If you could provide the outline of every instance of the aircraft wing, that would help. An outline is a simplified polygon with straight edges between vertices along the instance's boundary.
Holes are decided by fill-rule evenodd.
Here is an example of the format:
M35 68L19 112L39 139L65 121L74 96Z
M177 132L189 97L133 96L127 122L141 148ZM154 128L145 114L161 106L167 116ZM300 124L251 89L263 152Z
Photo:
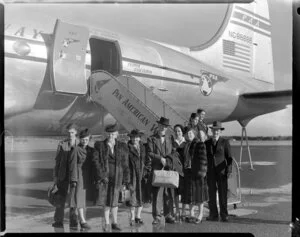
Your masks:
M248 103L254 103L254 104L258 103L262 105L263 106L280 107L284 107L287 105L292 103L292 90L282 90L280 91L273 91L261 92L251 93L247 93L240 95L241 99L245 100Z
M236 108L233 112L225 121L229 121L236 120L246 123L255 117L261 115L269 113L280 110L285 109L287 105L292 104L292 90L282 90L280 91L273 91L259 92L245 93L240 95Z

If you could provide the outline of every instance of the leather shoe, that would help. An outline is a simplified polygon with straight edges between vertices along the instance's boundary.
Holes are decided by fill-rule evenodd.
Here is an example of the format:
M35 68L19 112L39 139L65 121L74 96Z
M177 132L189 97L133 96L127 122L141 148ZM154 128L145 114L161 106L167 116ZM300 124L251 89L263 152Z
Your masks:
M174 224L175 223L175 219L174 218L170 216L171 217L166 217L165 219L165 223Z
M130 224L129 222L130 226L134 226L135 225L135 221L134 220L130 220Z
M111 223L113 224L110 226L112 226L112 230L122 231L121 230L121 229L119 225L115 223Z
M159 218L155 218L152 223L154 225L156 225L160 223L160 219Z
M103 227L103 231L105 232L109 232L110 230L110 224L105 224Z
M80 223L81 229L86 229L87 230L91 229L91 226L89 225L85 222L86 223Z
M62 222L54 222L52 225L52 227L59 228L63 228L64 227Z
M205 219L208 221L218 221L218 217L210 216L209 216Z
M223 217L221 217L221 221L224 222L228 222L229 220L227 216Z
M144 221L140 218L135 218L135 223L140 224L144 224Z
M70 224L70 228L75 229L79 228L78 227L78 222L71 222Z

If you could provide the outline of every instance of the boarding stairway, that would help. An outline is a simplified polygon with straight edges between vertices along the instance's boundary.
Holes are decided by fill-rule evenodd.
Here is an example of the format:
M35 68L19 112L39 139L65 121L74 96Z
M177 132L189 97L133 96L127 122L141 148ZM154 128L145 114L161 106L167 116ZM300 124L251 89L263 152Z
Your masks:
M92 73L89 79L90 81L90 94L91 100L103 106L127 131L131 131L133 129L138 129L143 131L148 136L152 134L157 126L156 121L162 116L169 118L171 125L180 124L186 124L187 120L180 115L171 107L140 82L133 77L123 75L116 77L108 73L109 72L99 70Z

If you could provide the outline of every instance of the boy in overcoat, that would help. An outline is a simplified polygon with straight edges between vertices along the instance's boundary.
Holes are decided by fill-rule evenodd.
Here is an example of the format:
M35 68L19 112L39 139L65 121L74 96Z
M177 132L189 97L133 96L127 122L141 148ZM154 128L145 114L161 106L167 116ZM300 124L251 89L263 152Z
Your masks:
M128 185L129 180L128 159L128 151L127 144L116 140L118 133L117 124L114 125L108 125L105 129L107 134L107 138L103 141L95 142L94 146L95 150L93 156L93 161L95 165L96 169L96 179L98 192L98 196L96 201L96 205L104 206L104 212L105 222L104 231L108 231L110 227L110 221L109 217L111 209L113 221L111 227L114 230L121 230L120 226L117 223L118 202L120 193L123 185Z
M216 191L219 195L219 199L220 213L221 221L228 222L227 200L228 178L232 171L232 163L231 148L228 140L220 136L222 130L224 130L220 121L215 121L211 128L213 136L205 142L206 146L208 163L207 179L209 192L209 209L210 213L206 220L214 221L218 221L219 217L218 212L216 201Z
M204 121L204 120L206 113L204 110L199 108L197 111L197 113L199 117L198 128L199 131L203 131L206 135L208 138L208 127Z
M59 142L57 149L55 160L55 164L53 176L54 176L54 183L58 189L58 193L62 198L62 202L60 206L56 207L54 215L54 223L51 225L56 228L63 228L64 212L65 204L69 188L74 189L76 185L76 178L70 171L70 165L76 161L71 161L70 158L71 151L78 145L79 141L76 136L78 129L75 124L70 124L66 127L68 138L63 140ZM76 211L76 208L70 207L69 217L70 219L70 228L77 228L78 224L78 219Z

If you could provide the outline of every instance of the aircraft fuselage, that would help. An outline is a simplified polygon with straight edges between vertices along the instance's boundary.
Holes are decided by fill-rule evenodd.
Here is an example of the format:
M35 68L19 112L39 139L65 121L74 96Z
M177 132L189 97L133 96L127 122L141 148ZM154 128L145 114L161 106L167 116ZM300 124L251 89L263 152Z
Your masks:
M274 85L249 78L237 78L232 75L228 75L191 57L187 49L182 47L174 48L167 47L159 43L141 39L137 39L100 29L89 29L89 42L86 49L85 68L85 76L84 80L88 82L91 71L100 70L105 70L114 75L126 75L134 77L151 90L179 113L188 119L190 113L195 112L197 108L204 108L208 114L206 120L209 124L214 120L229 121L237 119L230 116L237 106L239 94L247 92L269 90ZM52 75L49 56L51 52L53 39L52 29L32 29L26 26L21 26L6 24L5 29L5 128L15 135L59 135L62 131L62 125L71 122L76 122L80 126L90 128L95 135L103 132L103 125L115 120L102 106L96 104L89 100L88 94L79 96L75 94L52 93L53 86L49 79ZM72 90L72 83L68 85ZM203 81L203 72L206 76Z

